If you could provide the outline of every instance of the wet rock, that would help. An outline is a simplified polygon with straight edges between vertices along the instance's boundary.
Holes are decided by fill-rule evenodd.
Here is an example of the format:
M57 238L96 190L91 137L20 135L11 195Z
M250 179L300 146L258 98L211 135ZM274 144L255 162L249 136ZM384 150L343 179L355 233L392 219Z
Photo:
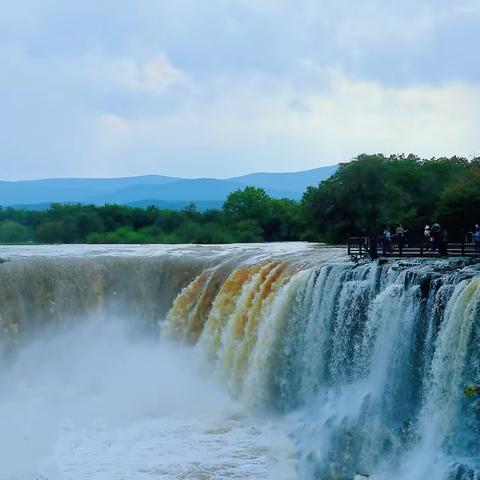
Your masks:
M421 298L426 299L428 298L431 286L432 275L424 275L420 280L420 286Z
M454 464L448 476L448 480L480 480L480 472L474 470L470 467L464 464Z

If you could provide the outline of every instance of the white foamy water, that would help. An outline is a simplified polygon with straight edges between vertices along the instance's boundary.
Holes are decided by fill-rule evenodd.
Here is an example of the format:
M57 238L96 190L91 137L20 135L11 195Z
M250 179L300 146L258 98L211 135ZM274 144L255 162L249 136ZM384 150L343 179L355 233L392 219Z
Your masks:
M14 480L47 479L51 480L106 479L241 479L294 478L295 453L287 435L285 426L278 419L253 417L230 398L192 351L162 342L140 338L117 320L100 325L92 321L64 332L44 333L1 369L0 394L0 478Z

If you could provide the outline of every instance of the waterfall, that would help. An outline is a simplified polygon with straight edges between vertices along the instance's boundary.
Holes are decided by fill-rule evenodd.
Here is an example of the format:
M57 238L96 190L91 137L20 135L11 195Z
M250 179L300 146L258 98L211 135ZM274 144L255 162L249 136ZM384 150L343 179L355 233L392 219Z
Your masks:
M272 411L292 419L295 425L294 439L298 449L298 475L300 479L349 480L367 475L371 478L411 480L430 478L455 480L480 478L480 397L464 395L465 385L480 385L480 264L458 260L374 262L356 265L329 249L302 251L297 248L287 252L226 250L217 254L187 253L183 256L167 254L145 258L15 259L0 266L0 319L5 339L45 322L61 324L63 319L87 310L101 316L106 308L118 311L139 311L147 324L160 325L161 335L173 341L191 344L198 355L211 364L231 395L256 411Z
M177 338L193 340L199 352L211 360L232 393L255 408L273 408L286 413L295 411L302 420L298 432L300 477L307 479L353 479L357 473L367 472L380 478L467 478L480 468L480 400L464 396L465 384L480 384L480 280L478 267L441 262L391 262L381 265L374 263L358 266L345 262L334 262L301 268L276 262L267 262L234 269L222 285L213 291L200 276L179 294L167 318L164 332ZM195 335L188 335L192 324L179 328L179 322L194 315ZM198 300L192 301L192 290L201 289ZM205 296L213 299L205 305Z

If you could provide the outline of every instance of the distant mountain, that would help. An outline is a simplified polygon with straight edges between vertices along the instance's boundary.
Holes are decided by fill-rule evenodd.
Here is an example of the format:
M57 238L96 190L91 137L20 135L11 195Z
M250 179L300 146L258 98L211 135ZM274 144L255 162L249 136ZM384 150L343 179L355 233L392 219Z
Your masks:
M120 189L140 184L149 186L156 185L161 185L179 180L179 178L155 175L144 176L115 178L65 178L19 181L12 182L0 181L0 205L12 205L63 202L86 202L93 198L111 194Z
M199 179L186 179L155 175L106 179L89 179L73 178L20 181L14 182L0 181L0 205L39 210L47 208L53 202L69 203L73 202L100 205L107 203L115 203L136 206L147 206L153 203L161 208L179 209L191 202L196 203L199 209L219 207L228 195L235 190L251 186L263 188L271 197L299 199L308 186L317 184L335 172L337 166L329 166L306 171L286 173L257 173L226 179L203 178Z
M321 181L333 175L339 166L335 165L303 171L283 173L254 173L238 177L229 178L229 180L248 185L266 189L272 189L296 192L298 194L302 194L308 186L316 186Z
M245 184L229 180L211 179L206 178L202 179L190 179L180 180L162 185L145 185L141 184L132 186L117 190L112 194L93 199L93 203L126 203L136 201L139 199L146 198L167 201L188 201L192 202L203 201L222 201L232 192L236 190L245 188ZM283 191L270 188L265 189L269 195L280 198L284 197L289 198L295 198L299 193L292 191Z

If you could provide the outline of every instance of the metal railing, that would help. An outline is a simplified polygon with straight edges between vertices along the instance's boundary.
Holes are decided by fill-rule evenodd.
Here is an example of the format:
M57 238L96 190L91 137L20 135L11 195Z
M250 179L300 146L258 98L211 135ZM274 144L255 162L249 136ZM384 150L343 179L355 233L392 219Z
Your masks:
M480 257L480 244L464 240L460 241L446 241L438 239L436 242L425 241L421 242L411 243L407 236L393 235L388 240L382 236L373 238L376 243L373 249L371 244L372 237L348 237L347 250L349 256L355 259L363 257L370 256L372 251L377 255L383 257L429 257L442 255L447 256L459 256Z

